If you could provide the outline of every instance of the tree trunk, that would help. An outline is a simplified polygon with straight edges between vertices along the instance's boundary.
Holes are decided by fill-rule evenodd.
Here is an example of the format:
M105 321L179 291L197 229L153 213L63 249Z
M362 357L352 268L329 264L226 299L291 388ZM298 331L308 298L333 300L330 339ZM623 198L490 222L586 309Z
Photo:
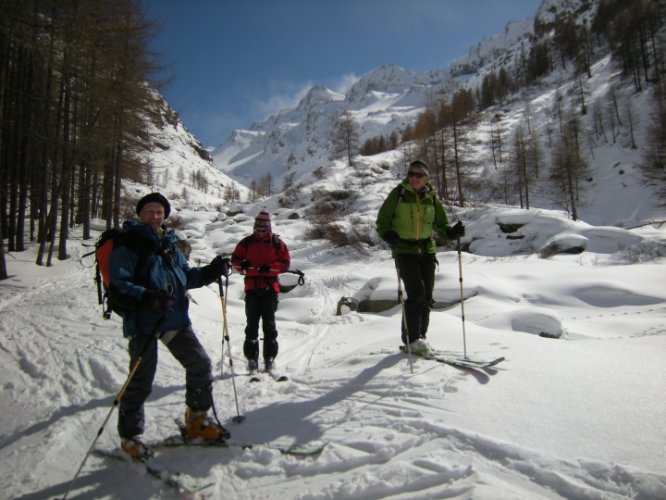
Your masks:
M453 125L454 153L454 160L456 173L456 177L458 193L458 203L460 207L464 207L465 199L463 192L462 173L461 164L459 156L458 139L458 129L457 124L454 120Z

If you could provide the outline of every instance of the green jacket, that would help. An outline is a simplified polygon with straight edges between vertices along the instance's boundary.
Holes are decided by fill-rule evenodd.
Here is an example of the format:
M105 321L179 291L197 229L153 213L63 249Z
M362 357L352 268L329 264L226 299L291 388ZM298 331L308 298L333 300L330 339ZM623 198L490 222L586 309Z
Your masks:
M376 222L376 228L380 237L384 238L387 231L392 230L396 231L402 240L394 248L395 254L416 254L423 253L434 254L436 250L435 242L432 236L434 231L440 238L447 239L446 232L450 227L444 208L431 183L425 185L424 191L420 196L411 186L408 179L405 179L391 191L379 210Z

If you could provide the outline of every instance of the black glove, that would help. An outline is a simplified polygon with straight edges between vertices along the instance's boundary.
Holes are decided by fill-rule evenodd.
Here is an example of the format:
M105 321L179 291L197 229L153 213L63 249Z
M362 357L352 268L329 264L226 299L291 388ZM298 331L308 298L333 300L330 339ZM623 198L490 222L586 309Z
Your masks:
M175 305L175 300L173 296L166 293L166 292L155 290L146 290L141 297L141 306L145 309L166 314L173 312Z
M216 256L210 263L210 264L202 268L202 275L206 283L211 283L216 280L221 276L230 276L230 261L228 258L224 258L220 256Z
M258 269L259 273L266 274L270 272L270 266L267 264L262 264Z
M245 260L243 260L240 265L240 268L244 271L245 271L252 266L251 265L249 261Z
M230 262L230 258L224 258L218 255L211 262L208 266L212 275L216 278L220 276L229 276L231 271Z
M396 231L392 230L389 230L384 233L383 239L392 247L396 245L400 240L400 237Z
M465 228L462 221L458 221L455 225L451 227L446 230L446 234L448 239L456 239L465 235Z

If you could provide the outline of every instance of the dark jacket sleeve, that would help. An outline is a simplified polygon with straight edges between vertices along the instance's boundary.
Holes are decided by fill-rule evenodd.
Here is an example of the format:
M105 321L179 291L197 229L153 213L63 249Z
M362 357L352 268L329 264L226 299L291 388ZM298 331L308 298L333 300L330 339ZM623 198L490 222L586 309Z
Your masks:
M233 267L237 272L241 272L240 264L245 260L247 253L247 247L243 244L244 240L241 240L237 245L234 250L231 257L231 263Z
M174 253L174 260L176 264L185 274L187 278L185 289L199 288L207 285L213 281L206 272L206 266L202 267L190 268L190 267L181 251L177 249Z
M137 299L140 299L146 288L135 282L136 267L140 257L126 246L119 246L112 251L109 262L110 286L123 295Z

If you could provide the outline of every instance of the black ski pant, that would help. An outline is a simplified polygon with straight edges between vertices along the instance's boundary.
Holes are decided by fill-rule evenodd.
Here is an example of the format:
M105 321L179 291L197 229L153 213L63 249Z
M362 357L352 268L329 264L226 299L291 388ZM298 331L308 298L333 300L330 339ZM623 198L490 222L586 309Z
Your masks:
M142 357L137 370L131 379L121 400L119 408L118 429L120 437L129 438L142 434L145 427L144 404L151 392L158 362L158 338L152 334L132 337L129 342L130 370L135 366L137 359ZM179 361L186 371L186 389L185 400L187 405L195 411L206 411L213 405L212 392L212 385L213 379L210 359L191 328L187 328L180 331L167 342L166 346L174 357Z
M278 332L276 326L275 315L278 305L278 294L273 290L249 290L245 296L245 310L247 322L245 330L244 353L245 357L249 360L258 360L259 356L259 345L258 341L259 325L260 319L262 324L263 338L263 356L264 360L273 359L278 355L278 341L277 343Z
M407 297L404 303L404 312L407 326L405 330L405 321L402 322L401 333L403 343L411 343L421 338L425 338L429 324L430 310L433 304L433 293L435 276L436 258L434 254L398 254L395 259L405 290Z

